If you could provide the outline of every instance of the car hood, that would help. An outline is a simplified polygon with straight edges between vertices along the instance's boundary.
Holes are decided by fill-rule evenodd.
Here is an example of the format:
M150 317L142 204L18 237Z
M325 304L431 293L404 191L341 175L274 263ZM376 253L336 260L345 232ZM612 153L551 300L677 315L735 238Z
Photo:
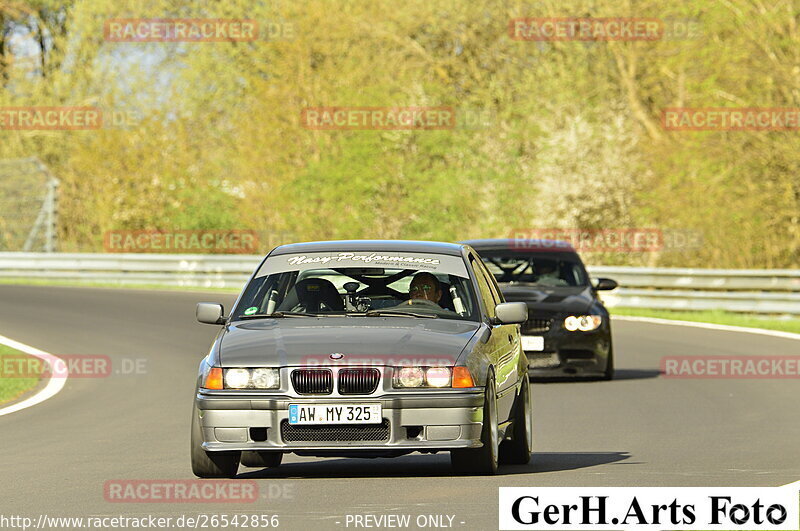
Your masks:
M512 302L525 302L531 310L540 310L578 314L588 311L594 302L593 290L588 286L580 287L558 287L530 286L507 284L500 284L501 289L507 301Z
M453 365L470 339L481 325L477 322L436 319L420 319L389 317L324 317L320 318L289 318L243 321L230 325L221 338L219 357L222 366L259 366L263 367L333 365L425 365L432 366ZM333 353L343 355L339 360L330 358Z

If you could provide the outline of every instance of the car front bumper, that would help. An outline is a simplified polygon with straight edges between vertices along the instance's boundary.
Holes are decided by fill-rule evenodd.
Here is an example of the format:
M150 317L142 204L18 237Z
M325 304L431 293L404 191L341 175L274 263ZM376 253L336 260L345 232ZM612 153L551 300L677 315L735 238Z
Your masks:
M610 330L604 326L597 330L590 332L571 332L557 327L543 334L538 334L544 336L544 346L542 351L525 351L528 362L528 371L531 378L538 379L561 378L595 378L604 376L612 350Z
M237 394L232 392L199 390L196 396L196 403L203 440L202 447L208 451L243 451L276 450L288 452L303 451L367 450L428 451L475 447L480 447L484 396L481 388L454 392L424 392L383 394L379 396L308 396L298 397L275 394ZM286 440L289 403L294 404L381 403L383 420L388 421L388 434L378 440L337 440L337 430L369 425L325 425L328 429L309 437L318 440Z

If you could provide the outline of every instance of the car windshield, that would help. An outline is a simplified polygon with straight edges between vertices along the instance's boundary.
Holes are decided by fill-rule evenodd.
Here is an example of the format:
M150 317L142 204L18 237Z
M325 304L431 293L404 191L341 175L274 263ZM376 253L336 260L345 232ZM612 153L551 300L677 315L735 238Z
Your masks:
M576 257L561 255L554 253L519 253L485 252L480 253L483 260L489 270L495 277L498 283L523 283L529 285L534 285L554 287L588 286L588 277L582 264Z
M307 255L285 255L269 258L246 288L232 315L233 320L241 320L274 317L334 316L370 317L393 316L470 320L479 320L476 299L462 258L451 256L419 256L406 253L402 256L373 253L365 254L371 259L338 259L343 253L316 253Z

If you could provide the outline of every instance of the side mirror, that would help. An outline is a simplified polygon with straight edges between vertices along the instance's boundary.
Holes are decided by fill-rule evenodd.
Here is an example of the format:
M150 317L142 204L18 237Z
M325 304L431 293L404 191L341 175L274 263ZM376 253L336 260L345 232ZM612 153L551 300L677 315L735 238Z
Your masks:
M224 309L223 305L216 303L205 303L198 303L196 309L196 318L200 323L209 324L224 324L225 320L224 313Z
M604 278L598 278L596 282L595 290L612 290L618 288L618 283L612 279Z
M528 309L526 303L522 302L509 302L499 304L495 307L496 319L500 324L520 324L525 322L528 317Z

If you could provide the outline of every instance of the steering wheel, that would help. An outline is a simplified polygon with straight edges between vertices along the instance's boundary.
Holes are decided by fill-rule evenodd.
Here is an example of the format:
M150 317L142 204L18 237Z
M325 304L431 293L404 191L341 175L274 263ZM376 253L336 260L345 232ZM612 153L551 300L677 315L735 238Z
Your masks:
M441 306L434 302L427 299L417 298L407 299L406 303L410 305L424 307L428 307L434 309L442 309Z

